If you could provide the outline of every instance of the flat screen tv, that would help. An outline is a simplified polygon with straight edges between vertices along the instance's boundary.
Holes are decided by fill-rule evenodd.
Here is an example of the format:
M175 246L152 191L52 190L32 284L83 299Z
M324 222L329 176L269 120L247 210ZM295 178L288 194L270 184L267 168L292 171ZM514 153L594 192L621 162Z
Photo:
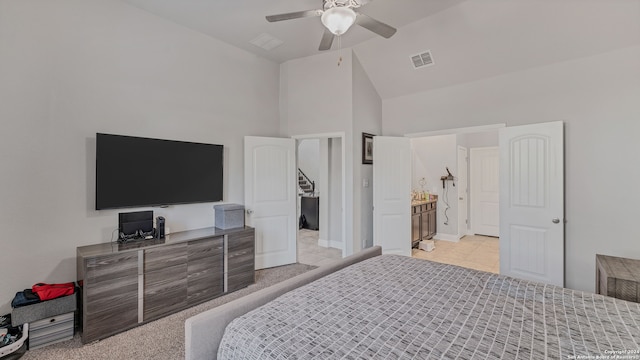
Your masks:
M208 202L223 201L223 145L156 139L97 133L96 138L96 210L106 209Z

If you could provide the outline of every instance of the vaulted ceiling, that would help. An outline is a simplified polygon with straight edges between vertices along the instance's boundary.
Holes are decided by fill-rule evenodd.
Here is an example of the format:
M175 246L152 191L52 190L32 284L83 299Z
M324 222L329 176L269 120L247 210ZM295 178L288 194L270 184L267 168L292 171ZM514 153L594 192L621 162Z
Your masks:
M381 97L390 98L463 83L592 55L628 46L640 44L640 0L375 0L363 6L361 12L397 28L398 32L391 39L384 39L363 28L354 25L333 47L353 48ZM305 18L273 23L265 21L265 15L322 8L322 0L123 0L128 3L161 17L213 37L237 47L279 63L317 54L323 28L319 18ZM269 51L254 45L249 42L264 33L283 41L281 45ZM435 64L415 70L409 57L430 49Z

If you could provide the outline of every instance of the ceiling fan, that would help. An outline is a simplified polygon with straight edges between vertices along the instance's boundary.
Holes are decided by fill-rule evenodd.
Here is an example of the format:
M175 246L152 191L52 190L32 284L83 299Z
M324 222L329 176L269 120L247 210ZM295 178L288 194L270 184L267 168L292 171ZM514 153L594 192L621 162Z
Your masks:
M354 10L372 1L373 0L323 0L323 4L322 9L302 11L266 16L267 21L274 22L309 17L316 17L320 16L322 22L325 27L325 31L320 43L319 50L327 50L331 48L334 38L343 34L355 23L383 37L389 38L396 33L397 29Z

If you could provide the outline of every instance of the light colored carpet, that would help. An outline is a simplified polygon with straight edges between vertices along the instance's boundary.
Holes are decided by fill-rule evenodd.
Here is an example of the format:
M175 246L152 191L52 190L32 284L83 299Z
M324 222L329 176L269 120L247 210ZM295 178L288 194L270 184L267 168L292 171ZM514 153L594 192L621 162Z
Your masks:
M65 360L76 359L80 360L93 359L152 359L169 360L184 359L184 323L187 318L235 299L316 268L316 266L301 264L294 264L256 271L256 283L248 287L193 307L102 340L82 346L78 333L73 339L37 349L28 351L21 359L26 360L34 359L43 360Z

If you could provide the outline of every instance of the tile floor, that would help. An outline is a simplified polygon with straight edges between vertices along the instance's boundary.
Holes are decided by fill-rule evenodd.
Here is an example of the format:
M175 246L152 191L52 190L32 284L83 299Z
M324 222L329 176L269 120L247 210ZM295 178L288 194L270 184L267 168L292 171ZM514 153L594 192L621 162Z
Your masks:
M303 229L299 229L297 239L297 254L299 263L320 266L330 264L342 258L342 250L333 248L327 248L317 245L318 241L318 231Z
M416 258L425 259L443 263L452 264L499 274L499 238L471 235L463 238L458 242L435 240L435 249L430 252L412 248L412 256ZM318 231L300 229L297 238L297 254L299 263L320 266L332 263L342 258L342 250L324 247L317 245L318 237Z
M471 235L462 238L459 242L455 242L440 240L435 240L435 249L430 252L417 249L412 249L412 257L417 258L430 260L443 263L452 264L474 269L495 273L499 273L499 239L494 237Z

